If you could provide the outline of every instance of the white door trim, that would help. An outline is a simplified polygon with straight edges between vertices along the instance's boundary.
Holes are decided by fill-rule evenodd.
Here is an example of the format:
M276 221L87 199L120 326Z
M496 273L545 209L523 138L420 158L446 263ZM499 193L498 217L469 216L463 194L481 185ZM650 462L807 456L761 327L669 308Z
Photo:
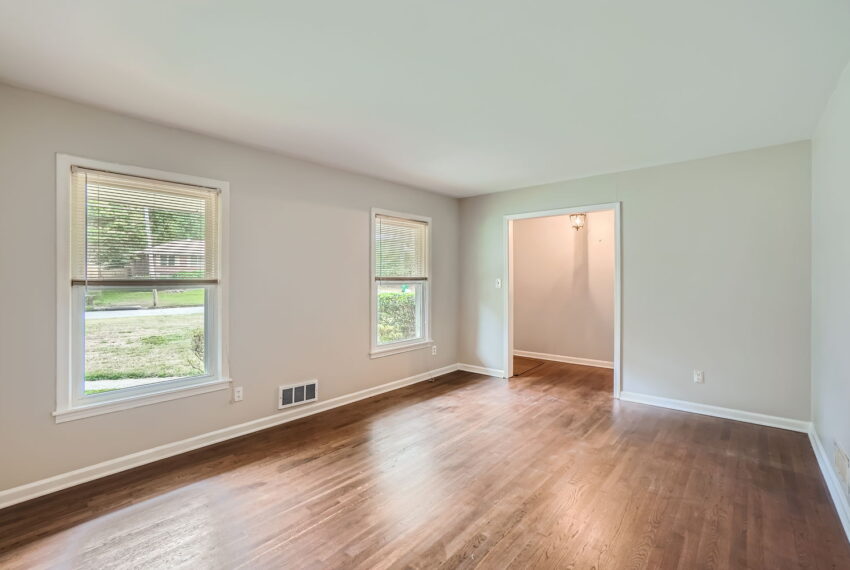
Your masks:
M622 387L622 332L621 328L622 314L622 262L621 201L612 203L596 204L505 215L503 226L503 248L505 275L503 281L503 312L506 316L504 323L503 338L504 370L505 378L513 377L513 359L514 349L513 328L514 310L513 287L513 224L514 220L613 210L615 214L615 261L614 284L614 369L613 396L619 398Z

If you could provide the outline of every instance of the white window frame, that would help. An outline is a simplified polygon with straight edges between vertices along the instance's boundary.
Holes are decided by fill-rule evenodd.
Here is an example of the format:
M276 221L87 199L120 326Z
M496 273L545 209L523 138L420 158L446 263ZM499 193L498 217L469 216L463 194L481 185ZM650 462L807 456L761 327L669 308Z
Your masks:
M372 208L371 212L370 233L370 295L370 335L371 339L370 358L377 358L425 348L433 344L431 333L431 283L433 279L433 273L431 261L431 235L432 221L430 217L376 208ZM378 289L378 281L376 281L375 235L377 214L426 223L425 236L427 280L422 281L423 298L421 332L421 338L380 345L378 341L377 295Z
M230 388L228 353L228 278L229 182L146 168L112 163L64 154L56 154L57 238L57 314L56 405L53 414L57 423L64 422L214 391L225 390ZM85 396L83 375L84 353L84 322L85 300L80 288L71 286L71 166L218 189L219 193L219 240L220 272L218 284L205 286L205 337L208 373L202 376L183 378L93 395Z

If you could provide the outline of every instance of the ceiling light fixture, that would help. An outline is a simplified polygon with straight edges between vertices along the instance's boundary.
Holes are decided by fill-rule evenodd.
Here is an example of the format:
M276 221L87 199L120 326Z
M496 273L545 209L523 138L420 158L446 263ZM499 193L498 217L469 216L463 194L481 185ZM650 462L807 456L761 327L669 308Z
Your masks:
M570 218L571 226L577 231L584 227L586 222L586 214L582 213L572 214L571 213Z

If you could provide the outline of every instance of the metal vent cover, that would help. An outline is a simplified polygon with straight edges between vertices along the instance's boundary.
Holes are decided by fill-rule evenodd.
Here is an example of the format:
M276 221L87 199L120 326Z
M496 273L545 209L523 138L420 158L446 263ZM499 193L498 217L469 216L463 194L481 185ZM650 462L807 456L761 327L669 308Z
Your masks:
M299 405L315 401L318 399L318 380L314 379L302 383L278 387L278 409Z

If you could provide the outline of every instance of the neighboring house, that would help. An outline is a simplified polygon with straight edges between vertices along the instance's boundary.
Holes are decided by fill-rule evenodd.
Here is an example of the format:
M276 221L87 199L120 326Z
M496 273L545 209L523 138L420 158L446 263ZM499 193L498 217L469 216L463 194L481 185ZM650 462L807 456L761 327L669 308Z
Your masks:
M196 272L204 270L204 240L197 240L188 239L168 242L139 251L128 268L130 277L143 275L147 276L165 278L190 272Z

